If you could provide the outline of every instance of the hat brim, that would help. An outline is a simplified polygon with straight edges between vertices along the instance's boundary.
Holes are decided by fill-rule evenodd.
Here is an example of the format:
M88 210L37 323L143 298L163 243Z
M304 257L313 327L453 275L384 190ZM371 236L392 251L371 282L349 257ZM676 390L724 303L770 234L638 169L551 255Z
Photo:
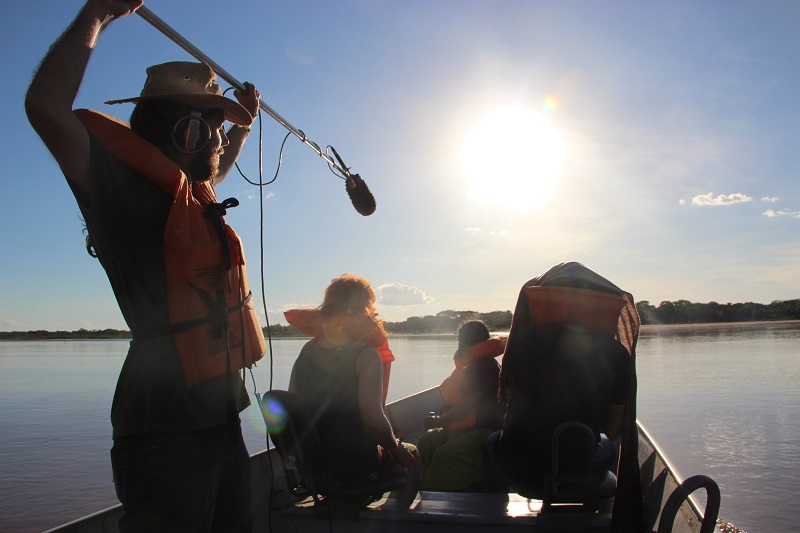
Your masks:
M163 94L108 101L104 103L111 105L123 103L132 103L136 104L142 101L155 100L168 100L175 101L205 109L209 109L218 108L223 110L225 119L233 123L243 125L249 125L253 123L253 118L247 110L239 103L224 96L205 93L193 94Z

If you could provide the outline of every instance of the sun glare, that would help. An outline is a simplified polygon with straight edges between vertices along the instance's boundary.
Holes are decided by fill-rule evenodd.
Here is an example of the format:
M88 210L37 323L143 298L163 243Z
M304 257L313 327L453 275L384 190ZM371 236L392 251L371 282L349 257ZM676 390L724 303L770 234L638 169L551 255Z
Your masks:
M530 108L505 108L493 111L480 118L467 133L462 146L461 161L468 184L468 193L471 198L481 203L501 204L510 207L520 207L540 205L552 197L562 170L565 149L563 135L543 116Z

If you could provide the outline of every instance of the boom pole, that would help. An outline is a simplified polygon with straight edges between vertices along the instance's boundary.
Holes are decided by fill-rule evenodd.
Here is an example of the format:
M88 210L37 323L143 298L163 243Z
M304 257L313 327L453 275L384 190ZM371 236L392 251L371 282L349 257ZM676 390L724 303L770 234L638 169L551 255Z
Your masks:
M199 61L211 67L214 72L237 90L244 91L244 85L228 72L145 6L142 6L135 12L141 17ZM290 132L294 135L345 176L350 177L350 172L344 165L332 158L315 143L306 137L305 133L295 127L261 99L259 97L259 107Z

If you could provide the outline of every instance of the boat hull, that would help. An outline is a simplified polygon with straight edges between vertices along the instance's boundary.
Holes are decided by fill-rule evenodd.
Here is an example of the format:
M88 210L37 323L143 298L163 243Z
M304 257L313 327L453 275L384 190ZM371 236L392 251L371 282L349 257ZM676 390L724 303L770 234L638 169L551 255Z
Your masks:
M611 509L608 502L592 515L561 513L556 517L540 514L541 501L527 499L515 494L421 492L413 494L401 491L390 492L372 505L343 516L335 510L316 508L312 499L297 502L288 494L279 457L274 448L252 455L254 527L255 532L329 532L335 530L351 532L416 533L455 531L463 532L520 530L533 531L611 531ZM637 421L639 432L639 458L648 531L658 531L662 511L683 481L646 429ZM387 417L408 442L416 442L423 430L422 422L427 414L440 406L442 401L438 388L431 388L386 406ZM51 530L46 533L118 533L117 523L123 512L119 505ZM692 497L683 497L677 506L675 519L662 530L678 533L697 533L701 531L704 514Z

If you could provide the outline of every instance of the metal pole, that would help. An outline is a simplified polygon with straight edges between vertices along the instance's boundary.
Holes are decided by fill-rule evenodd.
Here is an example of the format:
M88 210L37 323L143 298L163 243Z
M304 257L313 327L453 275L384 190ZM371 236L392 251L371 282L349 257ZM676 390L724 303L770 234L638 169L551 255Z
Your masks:
M141 6L136 12L141 17L195 58L211 67L214 72L237 90L244 91L244 85L170 26L145 6ZM302 131L296 128L262 100L259 98L259 107L329 163L345 176L350 176L350 172L327 154L315 143L309 140Z

